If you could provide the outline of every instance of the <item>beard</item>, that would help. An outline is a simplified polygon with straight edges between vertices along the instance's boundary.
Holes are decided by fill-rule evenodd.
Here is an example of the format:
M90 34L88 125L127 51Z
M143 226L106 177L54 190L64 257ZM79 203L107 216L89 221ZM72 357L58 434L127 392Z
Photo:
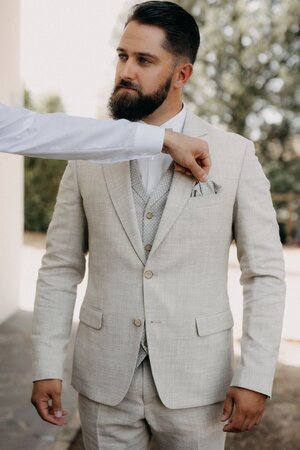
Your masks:
M141 120L153 113L166 99L170 89L172 79L171 75L163 85L162 85L153 93L148 95L144 95L139 87L129 81L121 80L119 84L115 86L108 103L108 107L110 114L113 119L126 119L133 122ZM122 92L122 87L126 87L134 89L135 93Z

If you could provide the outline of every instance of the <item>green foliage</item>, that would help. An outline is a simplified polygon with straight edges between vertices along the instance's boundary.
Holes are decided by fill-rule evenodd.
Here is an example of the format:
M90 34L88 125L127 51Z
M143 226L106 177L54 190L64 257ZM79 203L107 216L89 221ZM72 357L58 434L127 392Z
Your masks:
M33 158L26 158L25 167L25 229L33 231L46 231L50 222L52 215L60 180L66 165L65 161L39 159Z
M47 230L52 214L61 177L67 164L66 161L40 159L36 158L25 158L25 229L32 231L39 231L43 232ZM34 105L29 91L25 89L24 96L24 106L29 109L36 110L40 112L50 112L63 111L63 106L60 98L56 95L45 98L39 105Z
M300 101L300 59L299 55L300 41L300 30L299 26L300 12L298 0L219 0L180 0L176 2L192 13L197 20L202 38L199 54L193 77L186 89L186 97L198 114L212 123L225 125L230 131L239 133L255 141L259 157L270 180L272 189L277 192L286 192L287 186L293 191L299 193L299 183L294 183L295 178L300 179L299 162L297 158L296 145L300 142L294 137L299 131L300 122L298 117Z
M287 237L285 230L288 221L292 221L295 229L300 213L299 200L289 194L300 194L300 130L299 110L300 106L300 26L300 9L298 0L180 0L176 1L191 13L197 20L202 38L198 59L194 68L194 74L185 91L187 100L196 113L213 124L225 126L229 130L243 135L255 141L257 153L271 185L271 192L285 194L287 200L274 203L281 229L282 239L292 240L291 231Z

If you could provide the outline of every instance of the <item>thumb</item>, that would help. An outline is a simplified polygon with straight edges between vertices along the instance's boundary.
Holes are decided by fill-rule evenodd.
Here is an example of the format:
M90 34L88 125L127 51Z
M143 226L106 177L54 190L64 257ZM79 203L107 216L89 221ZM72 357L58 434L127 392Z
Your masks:
M60 392L58 392L52 394L52 405L54 416L57 418L61 418L63 414L62 411L61 400L61 396Z
M188 166L188 168L194 177L199 181L205 182L207 179L207 172L198 164L196 160L192 160Z
M233 398L227 394L226 400L225 400L223 408L223 413L221 417L221 421L225 421L229 419L232 413L234 404Z

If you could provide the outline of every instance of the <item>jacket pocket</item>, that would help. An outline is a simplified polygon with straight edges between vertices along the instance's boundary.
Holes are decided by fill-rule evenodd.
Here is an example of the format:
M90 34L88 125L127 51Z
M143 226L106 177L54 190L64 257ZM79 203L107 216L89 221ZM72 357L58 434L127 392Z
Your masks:
M102 325L103 312L87 304L83 304L80 310L79 318L81 322L90 327L95 329L99 329L103 326Z
M212 193L210 194L194 196L190 196L188 203L189 208L201 208L206 206L206 207L217 204L222 204L222 200L224 197L224 195L220 193L221 194L214 194Z
M231 310L226 310L226 311L219 313L211 315L204 315L196 317L196 322L197 332L199 336L205 336L216 333L224 331L232 328L234 323L232 315Z

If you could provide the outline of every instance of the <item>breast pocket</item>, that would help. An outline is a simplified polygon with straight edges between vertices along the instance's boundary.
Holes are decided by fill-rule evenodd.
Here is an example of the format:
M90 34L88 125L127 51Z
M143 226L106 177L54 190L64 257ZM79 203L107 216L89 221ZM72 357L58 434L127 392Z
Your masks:
M188 201L182 217L188 224L192 236L193 235L200 235L212 236L216 232L220 232L225 221L226 215L226 208L224 208L224 196L221 194L210 194L205 196L191 197Z
M188 208L191 210L195 209L196 210L201 208L206 207L217 205L221 205L223 196L220 192L216 194L208 194L201 196L201 195L193 197L191 197L188 201Z

